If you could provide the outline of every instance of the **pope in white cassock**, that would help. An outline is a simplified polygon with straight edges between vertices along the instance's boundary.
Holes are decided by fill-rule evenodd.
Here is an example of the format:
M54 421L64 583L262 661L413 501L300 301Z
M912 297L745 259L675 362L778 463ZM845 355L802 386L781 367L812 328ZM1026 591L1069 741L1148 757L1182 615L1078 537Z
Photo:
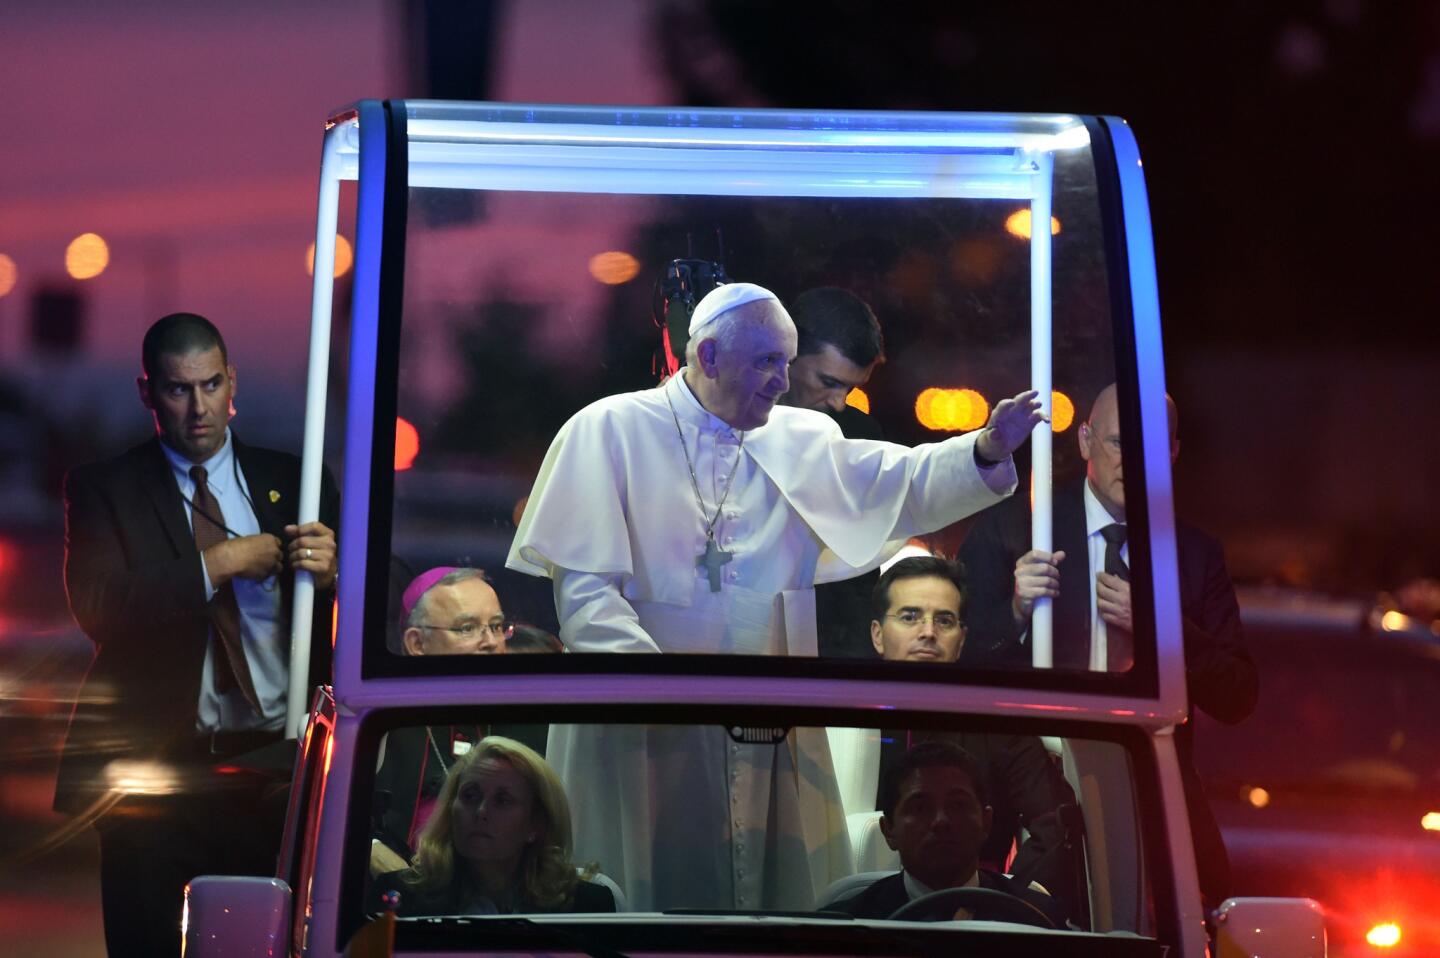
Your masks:
M1011 455L1041 418L1033 391L999 403L985 430L913 448L871 440L847 440L824 413L775 404L789 388L788 365L796 357L796 327L774 294L750 283L717 287L698 304L691 320L686 367L660 387L601 399L578 412L557 434L543 462L508 557L507 567L553 579L562 640L571 651L816 655L814 583L853 577L878 566L912 536L932 532L1005 498L1017 485ZM553 726L546 755L566 784L574 819L576 861L594 860L624 888L632 908L810 909L828 883L851 872L849 843L823 731L795 732L776 745L734 744L723 728Z

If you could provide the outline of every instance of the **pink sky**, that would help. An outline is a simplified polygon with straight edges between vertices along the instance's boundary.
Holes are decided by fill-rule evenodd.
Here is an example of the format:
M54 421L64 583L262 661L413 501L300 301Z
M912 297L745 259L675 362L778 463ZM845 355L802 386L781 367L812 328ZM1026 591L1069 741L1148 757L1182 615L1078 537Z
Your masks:
M322 122L331 110L363 97L405 96L399 5L379 0L309 0L303 3L146 0L125 3L24 1L7 5L0 41L0 115L0 250L18 264L19 285L0 302L0 364L25 359L29 298L38 282L63 277L64 246L81 232L98 231L111 245L111 267L83 285L89 299L89 331L84 360L131 363L141 332L159 313L183 308L207 314L221 324L239 357L264 352L266 373L299 383L305 351L273 348L305 334L311 293L303 255L313 235ZM641 0L603 6L558 0L503 5L494 98L535 102L659 103Z

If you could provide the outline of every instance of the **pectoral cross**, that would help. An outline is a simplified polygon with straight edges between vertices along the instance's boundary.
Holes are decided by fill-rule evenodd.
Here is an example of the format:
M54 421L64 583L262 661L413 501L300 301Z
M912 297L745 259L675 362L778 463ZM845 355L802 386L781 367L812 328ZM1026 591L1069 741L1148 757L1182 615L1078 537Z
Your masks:
M710 588L712 592L721 592L721 566L733 560L733 552L722 551L717 545L712 532L708 537L704 554L696 559L696 567L704 566L707 570Z

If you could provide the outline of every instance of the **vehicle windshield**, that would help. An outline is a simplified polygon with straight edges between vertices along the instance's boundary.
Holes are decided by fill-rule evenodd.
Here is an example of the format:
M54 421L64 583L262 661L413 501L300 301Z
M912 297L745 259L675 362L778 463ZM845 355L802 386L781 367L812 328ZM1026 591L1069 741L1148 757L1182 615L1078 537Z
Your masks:
M866 677L939 664L1033 673L1042 625L1032 597L1016 604L1016 562L1032 547L1032 439L996 467L981 449L937 442L983 429L1002 404L1031 386L1035 356L1045 356L1053 377L1053 546L1060 575L1048 664L1072 674L1143 672L1153 690L1153 630L1143 503L1124 495L1121 423L1138 422L1131 383L1111 389L1131 350L1128 309L1115 306L1096 154L1078 118L954 118L920 134L876 118L736 116L730 131L708 114L684 123L646 115L592 128L593 114L510 110L492 126L467 125L433 104L412 107L404 237L386 240L404 261L403 304L380 362L394 362L394 464L379 462L371 525L389 538L370 553L390 570L367 589L367 671L376 675L500 669L485 653L638 651L867 661ZM773 291L797 331L753 357L729 339L713 370L688 350L711 335L690 323L711 289L743 281ZM962 561L955 595L937 604L875 592L881 573L897 558L933 554ZM1127 577L1125 627L1110 624L1085 567ZM423 593L454 571L482 570L489 585L428 605ZM1038 246L1029 217L1043 192L1049 241ZM942 120L908 117L916 131Z
M791 723L798 715L774 710L699 710L715 723L640 722L679 717L677 710L652 709L625 722L537 722L535 709L431 709L373 715L362 731L350 820L370 826L351 840L371 847L362 875L347 875L345 911L354 920L390 908L403 920L459 915L475 921L530 914L614 922L627 915L682 924L741 916L843 921L861 935L859 920L946 921L1007 922L1093 941L1088 931L1121 939L1154 937L1152 876L1157 868L1139 809L1152 800L1141 735L1128 742L976 719L900 720L886 728ZM411 943L433 942L434 922L422 922Z

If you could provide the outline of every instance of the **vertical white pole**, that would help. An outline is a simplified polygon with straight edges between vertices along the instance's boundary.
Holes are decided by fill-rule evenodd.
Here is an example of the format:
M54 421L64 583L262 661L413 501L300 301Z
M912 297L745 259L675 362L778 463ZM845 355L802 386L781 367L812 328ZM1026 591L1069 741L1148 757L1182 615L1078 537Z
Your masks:
M1052 239L1051 235L1053 154L1042 152L1032 156L1037 169L1031 203L1031 388L1038 391L1044 414L1048 421L1052 414L1053 365L1052 346ZM1032 549L1053 551L1052 463L1053 430L1050 422L1042 422L1032 431ZM1053 601L1045 597L1035 603L1029 634L1034 668L1050 668L1053 664Z
M312 304L298 518L300 524L318 520L322 473L335 257L341 164L338 154L346 124L341 123L326 131L323 148L318 206L312 292ZM287 738L298 738L306 725L309 691L309 670L315 587L311 573L299 570L295 576L285 730Z

